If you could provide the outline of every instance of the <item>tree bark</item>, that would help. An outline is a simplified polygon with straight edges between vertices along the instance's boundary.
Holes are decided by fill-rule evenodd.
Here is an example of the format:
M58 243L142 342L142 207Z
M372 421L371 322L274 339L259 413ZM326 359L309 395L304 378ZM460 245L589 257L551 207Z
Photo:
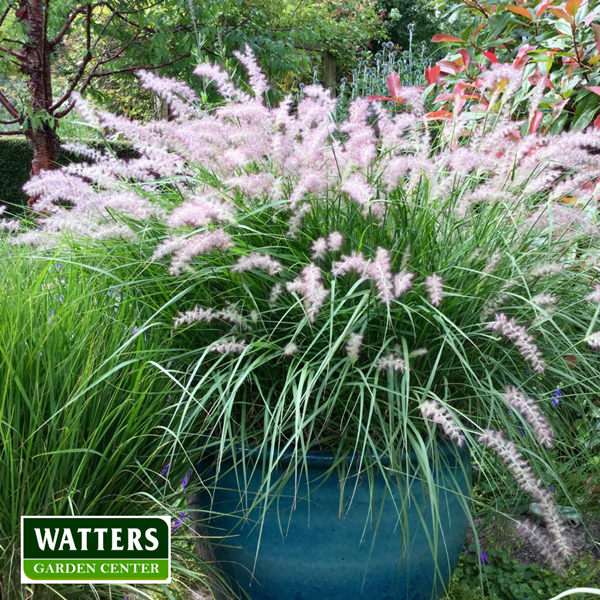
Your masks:
M23 48L23 56L21 70L27 79L27 84L30 94L30 104L34 114L40 111L47 111L45 116L50 117L49 109L52 105L51 49L47 37L47 16L50 0L21 0L16 16L24 22L27 28L28 42ZM32 175L38 175L42 170L55 169L59 151L59 138L56 132L53 119L45 123L27 127L26 134L33 148Z

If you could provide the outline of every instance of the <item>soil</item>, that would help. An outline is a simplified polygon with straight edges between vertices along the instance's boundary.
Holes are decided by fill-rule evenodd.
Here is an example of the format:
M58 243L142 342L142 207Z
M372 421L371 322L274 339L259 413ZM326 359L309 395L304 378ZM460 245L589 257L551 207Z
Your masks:
M481 519L475 519L475 525L478 531L481 548L492 547L499 547L507 551L513 559L525 564L535 563L541 566L548 566L543 563L538 550L529 542L518 537L510 519L502 517L496 517L490 524L484 525ZM584 517L580 524L573 523L569 524L566 534L577 556L592 555L596 560L600 560L600 520ZM528 515L519 518L523 521L528 521L542 527L539 522L539 518ZM467 543L474 543L474 535L471 529L467 536Z

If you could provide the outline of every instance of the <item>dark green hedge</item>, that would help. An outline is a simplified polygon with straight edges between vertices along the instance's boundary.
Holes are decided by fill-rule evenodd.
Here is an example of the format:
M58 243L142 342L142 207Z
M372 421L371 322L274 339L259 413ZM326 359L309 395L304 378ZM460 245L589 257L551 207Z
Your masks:
M33 155L31 148L25 138L17 137L0 137L0 205L7 205L8 211L14 215L19 214L27 203L28 198L22 190L22 186L26 183L30 176L30 172ZM120 158L132 158L138 155L131 145L125 142L110 142L110 148ZM62 152L58 162L62 164L80 161L81 158L69 152ZM82 140L88 145L96 149L104 148L106 144L101 140Z

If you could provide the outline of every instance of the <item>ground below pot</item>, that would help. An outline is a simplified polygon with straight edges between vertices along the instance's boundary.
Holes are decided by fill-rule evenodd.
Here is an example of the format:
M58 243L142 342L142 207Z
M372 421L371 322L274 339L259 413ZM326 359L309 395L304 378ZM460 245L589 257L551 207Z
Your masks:
M241 463L235 469L233 460L223 461L218 477L211 461L201 462L199 472L206 488L193 499L193 516L211 547L201 549L205 556L214 556L222 570L238 593L246 592L252 600L432 600L441 597L457 562L464 542L469 521L468 509L471 485L471 468L468 452L456 450L455 446L442 444L439 448L437 466L432 469L435 486L432 495L413 469L404 465L391 469L388 461L386 472L397 472L395 477L386 477L376 470L373 478L349 463L344 478L332 466L335 460L331 454L312 451L307 458L308 476L300 464L296 475L291 457L280 457L272 479L291 472L291 476L271 494L269 507L250 507L264 485L262 462L255 457L247 459L245 476ZM438 528L433 526L433 513L437 515Z

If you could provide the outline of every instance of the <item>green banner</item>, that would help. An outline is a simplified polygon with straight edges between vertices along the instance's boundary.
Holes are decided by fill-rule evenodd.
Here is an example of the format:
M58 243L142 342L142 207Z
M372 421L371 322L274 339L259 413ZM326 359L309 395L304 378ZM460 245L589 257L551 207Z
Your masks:
M112 560L100 559L94 560L46 559L42 560L30 559L23 559L23 572L31 581L63 581L67 580L79 583L93 580L110 582L115 580L126 581L134 580L139 581L161 580L166 581L169 577L169 559L145 560Z
M111 582L116 583L135 583L139 582L170 583L170 519L166 517L33 517L25 516L21 518L22 583L62 582L89 583Z

